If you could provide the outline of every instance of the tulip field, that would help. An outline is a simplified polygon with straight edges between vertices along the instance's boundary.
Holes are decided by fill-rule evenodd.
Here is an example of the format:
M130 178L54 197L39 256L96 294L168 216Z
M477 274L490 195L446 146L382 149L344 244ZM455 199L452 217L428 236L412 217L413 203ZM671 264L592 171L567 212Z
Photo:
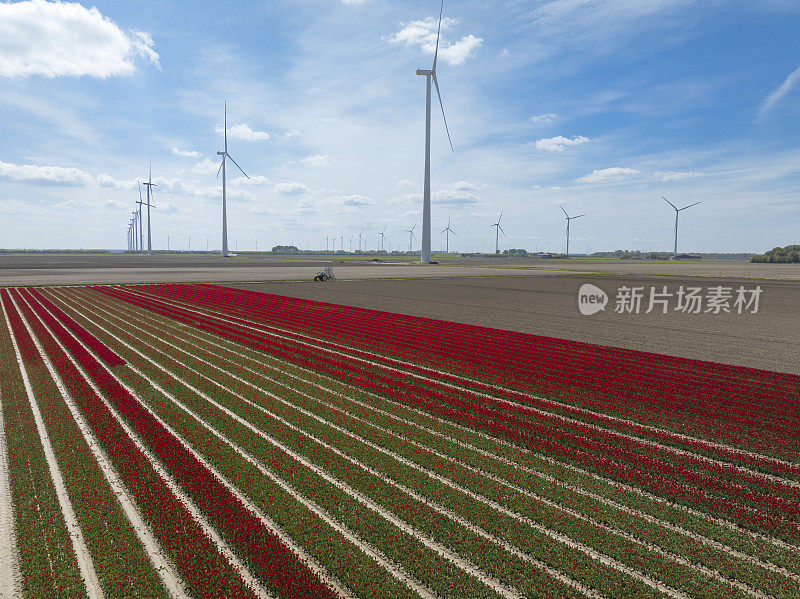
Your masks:
M209 285L153 285L0 289L0 428L1 574L21 597L270 597L647 598L800 597L800 377Z

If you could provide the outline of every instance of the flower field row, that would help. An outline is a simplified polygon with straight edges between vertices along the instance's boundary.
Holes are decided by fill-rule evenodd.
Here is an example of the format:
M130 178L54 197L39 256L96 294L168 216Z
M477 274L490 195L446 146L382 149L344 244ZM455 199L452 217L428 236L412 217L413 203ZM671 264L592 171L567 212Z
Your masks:
M648 401L647 421L660 421L668 427L751 448L769 449L772 438L764 439L764 433L775 432L779 437L793 430L800 410L800 377L646 354L514 333L379 312L211 286L151 286L138 288L144 293L221 311L263 323L427 365L512 388L522 389L639 421L643 416L638 408L643 400ZM771 445L789 448L785 442Z
M0 291L3 314L0 330L3 419L16 527L14 537L23 596L192 597L704 597L800 597L800 464L794 460L793 438L775 446L796 417L796 381L789 377L569 343L203 285L17 289ZM767 438L757 439L760 406L775 416ZM613 370L617 383L588 386L595 369ZM480 369L481 353L467 351L486 342L495 345L496 356ZM737 416L723 434L711 434L725 408ZM66 493L64 500L45 454L51 446ZM84 547L71 539L66 504L74 513ZM694 423L675 424L692 406L703 408ZM37 434L37 408L48 437ZM660 377L652 390L643 371ZM535 360L564 368L533 368ZM48 542L32 542L29 529Z

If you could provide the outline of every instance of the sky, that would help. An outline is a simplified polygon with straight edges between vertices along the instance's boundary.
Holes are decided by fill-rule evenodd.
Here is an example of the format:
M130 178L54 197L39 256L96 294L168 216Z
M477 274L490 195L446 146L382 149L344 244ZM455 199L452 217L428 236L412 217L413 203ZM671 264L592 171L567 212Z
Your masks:
M126 0L91 4L34 0L0 3L0 248L126 248L126 231L151 159L154 187L153 249L221 248L221 179L216 178L222 141L223 111L227 101L229 152L250 178L228 165L229 248L249 251L290 244L305 248L357 248L359 232L366 249L376 249L385 228L385 249L408 249L412 226L418 251L421 235L426 81L415 70L432 66L439 6L436 0L282 0L241 2ZM679 251L758 252L800 241L800 3L794 0L446 0L437 73L454 150L450 149L439 107L434 103L432 129L432 247L442 249L449 219L451 251L494 251L496 222L502 211L500 247L563 252L566 223L560 205L570 214L587 214L571 224L570 251L670 250L673 243L674 211L660 196L679 206L703 202L681 213Z

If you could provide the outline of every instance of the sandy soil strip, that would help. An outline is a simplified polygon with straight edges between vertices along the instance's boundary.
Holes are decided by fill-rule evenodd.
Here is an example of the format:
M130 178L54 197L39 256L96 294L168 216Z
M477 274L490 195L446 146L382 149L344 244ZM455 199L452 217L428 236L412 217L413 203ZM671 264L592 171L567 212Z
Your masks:
M48 370L92 453L140 541L146 549L149 558L170 595L179 599L190 599L184 583L171 560L164 552L154 534L146 522L105 452L99 444L60 377L53 366L51 361L44 351L38 339L32 338Z
M558 480L543 472L520 465L503 457L471 444L416 423L406 421L393 414L297 376L285 370L286 375L304 381L366 409L371 410L457 444L491 458L498 460L602 502L687 535L695 539L734 554L764 567L793 578L798 576L781 567L744 554L718 542L655 517L632 509L580 488ZM425 412L417 408L392 402L417 414L477 435L485 439L525 453L531 453L552 464L564 467L582 475L589 476L599 481L639 495L650 500L727 528L737 533L755 537L789 551L798 552L800 548L773 537L743 528L734 523L680 504L676 504L638 488L602 476L570 464L559 462L545 455L541 455L503 440ZM129 309L126 314L134 314L153 322L158 326L166 326L230 352L257 365L258 361L221 343L212 341L198 334L194 328L175 321L173 325L166 325L148 312ZM385 401L392 401L346 383L341 383L347 387ZM294 365L276 357L275 360L311 374L316 374L301 366ZM222 340L233 346L239 345L229 340ZM265 377L273 382L284 384L279 381ZM250 371L260 376L264 375L255 371Z
M73 508L51 444L25 367L16 340L12 333L11 338L27 395L30 403L34 419L57 496L72 542L80 572L85 584L87 593L90 599L102 599L104 595L101 584L97 575L88 549ZM38 348L38 341L29 326L23 314L20 311L20 317ZM9 327L8 317L3 306L4 316ZM17 305L13 297L9 296L16 307Z
M10 599L19 596L21 587L21 573L19 569L18 549L16 543L13 503L10 484L8 456L2 411L0 408L0 599ZM0 390L0 405L3 403L2 390ZM13 333L8 326L9 335L13 340ZM5 310L3 306L3 312L5 317Z
M183 491L178 484L164 468L157 459L104 396L101 391L72 356L64 347L59 339L53 334L53 338L68 358L104 403L140 451L142 451L152 465L157 474L162 478L170 489L217 546L222 555L227 559L239 573L244 581L260 599L277 599L262 586L228 546L216 530L210 524L191 500ZM44 327L49 331L49 327L40 319ZM85 350L90 351L85 345ZM109 373L114 374L106 368Z
M317 339L300 332L287 330L271 325L237 317L252 324L247 325L231 320L229 315L209 309L199 309L194 306L148 294L138 293L148 298L156 299L194 313L210 315L233 324L247 328L268 336L297 343L314 349L327 351L370 366L404 374L413 378L442 385L464 394L491 400L510 406L518 407L522 406L535 413L558 418L562 422L576 423L598 431L617 434L630 439L638 441L666 452L691 456L706 463L731 467L745 473L761 477L800 489L800 482L730 463L627 433L607 429L601 426L538 408L514 402L485 393L463 388L448 382L430 378L399 368L351 355L348 351L366 351L359 348L352 348L336 342ZM624 424L644 428L653 432L666 433L687 441L701 443L708 446L736 452L744 456L768 459L784 465L795 465L791 462L745 450L638 423L622 418L581 408L576 408L588 415L602 416ZM556 406L572 409L577 407L561 402L525 393L527 395ZM383 356L396 362L412 365L423 369L434 374L441 374L438 370L427 366L412 364L406 361L388 356ZM309 341L301 341L270 331L264 330L265 326L303 337ZM338 347L340 351L320 346L320 342ZM467 383L472 381L453 373L446 373L457 377ZM523 393L515 390L508 391Z

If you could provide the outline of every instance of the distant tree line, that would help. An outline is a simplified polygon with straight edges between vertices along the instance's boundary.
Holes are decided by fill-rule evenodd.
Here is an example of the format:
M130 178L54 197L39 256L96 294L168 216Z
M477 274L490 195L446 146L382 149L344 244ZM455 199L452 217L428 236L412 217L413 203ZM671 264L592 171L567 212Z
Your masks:
M789 245L785 247L776 247L763 254L755 255L751 257L751 262L758 263L800 263L800 245Z
M282 245L277 245L272 248L272 253L285 254L295 254L301 252L296 246L290 245L286 246Z

